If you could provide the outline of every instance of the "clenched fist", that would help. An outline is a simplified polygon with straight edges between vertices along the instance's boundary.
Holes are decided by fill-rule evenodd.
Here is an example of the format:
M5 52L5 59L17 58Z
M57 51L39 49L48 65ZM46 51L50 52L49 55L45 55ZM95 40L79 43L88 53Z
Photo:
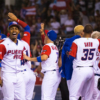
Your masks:
M44 30L44 23L41 23L41 29Z
M12 13L8 13L8 17L11 18L7 20L11 21L17 21L18 18Z
M41 29L40 30L42 36L44 33L44 23L41 23Z

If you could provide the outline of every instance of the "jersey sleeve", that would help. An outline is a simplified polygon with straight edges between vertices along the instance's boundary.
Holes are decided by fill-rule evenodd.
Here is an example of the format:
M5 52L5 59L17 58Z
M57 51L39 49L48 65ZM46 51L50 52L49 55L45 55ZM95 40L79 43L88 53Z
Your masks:
M0 59L2 60L4 56L6 53L6 47L2 44L0 44Z
M49 56L51 52L51 50L49 46L47 45L45 45L42 50L41 55L45 54Z
M22 40L23 40L29 44L30 46L30 29L29 25L28 25L24 22L18 19L17 20L18 24L24 28L24 34L22 38Z
M30 33L28 32L24 32L24 34L21 40L25 41L26 42L30 45Z
M98 39L99 43L98 49L100 53L100 39Z
M41 34L42 44L44 44L45 35L43 34L42 36Z
M77 44L73 42L71 48L71 50L69 54L70 55L75 58L77 53Z

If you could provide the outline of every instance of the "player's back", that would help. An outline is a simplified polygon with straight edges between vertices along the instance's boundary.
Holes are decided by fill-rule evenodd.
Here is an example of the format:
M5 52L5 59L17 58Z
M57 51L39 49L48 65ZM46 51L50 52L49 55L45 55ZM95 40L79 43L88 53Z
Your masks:
M76 39L74 42L75 46L76 45L74 49L76 49L76 59L74 59L73 65L76 66L93 66L94 62L96 59L96 53L98 50L99 45L99 41L97 39L87 38L78 38L80 39Z
M50 52L51 50L49 57L46 61L42 61L41 63L42 69L42 73L44 71L56 69L59 69L58 64L58 58L59 52L57 47L55 47L57 46L52 43L49 43L44 46L49 46L50 48ZM47 50L42 50L42 53L40 54L44 54L46 51Z

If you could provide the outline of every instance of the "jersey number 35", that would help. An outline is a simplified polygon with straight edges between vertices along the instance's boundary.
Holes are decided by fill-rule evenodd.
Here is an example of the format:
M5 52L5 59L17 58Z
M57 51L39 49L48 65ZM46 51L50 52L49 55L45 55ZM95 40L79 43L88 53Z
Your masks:
M94 56L94 54L95 48L93 49L83 49L84 57L81 57L81 60L92 60Z

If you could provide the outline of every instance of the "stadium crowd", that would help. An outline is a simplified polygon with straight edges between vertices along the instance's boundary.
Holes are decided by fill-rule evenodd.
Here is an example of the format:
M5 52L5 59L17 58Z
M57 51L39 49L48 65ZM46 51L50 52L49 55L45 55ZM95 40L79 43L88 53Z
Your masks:
M0 13L0 28L1 32L0 34L0 38L2 38L1 35L1 33L4 38L7 36L8 36L8 29L7 31L8 23L8 12L10 12L14 13L17 17L25 22L30 26L31 32L31 42L30 46L32 55L33 57L40 56L42 47L41 33L40 32L41 27L41 23L44 23L45 27L45 29L50 30L52 29L53 30L57 33L58 37L70 37L74 36L74 27L77 25L81 25L85 26L87 24L91 24L93 28L94 31L100 31L100 0L61 0L1 0L0 3L0 8L1 6ZM34 67L37 67L41 64L38 62L34 63L32 63ZM33 10L27 14L28 10L29 9Z

